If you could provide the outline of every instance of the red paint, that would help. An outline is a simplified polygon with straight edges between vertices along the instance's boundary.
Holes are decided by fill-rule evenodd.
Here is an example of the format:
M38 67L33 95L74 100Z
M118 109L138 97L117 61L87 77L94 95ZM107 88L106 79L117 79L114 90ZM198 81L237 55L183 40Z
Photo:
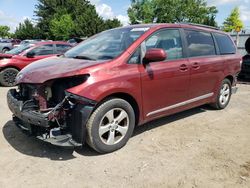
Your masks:
M148 50L145 55L144 59L149 62L153 62L162 61L166 59L167 57L167 56L166 52L162 49L153 48L149 50Z
M145 25L145 27L152 27L139 38L123 53L115 59L108 61L97 62L84 60L54 57L39 61L27 67L19 74L18 83L42 83L48 80L65 77L83 74L89 74L90 76L87 81L75 87L69 89L67 91L99 102L108 96L120 93L127 94L134 98L138 105L140 113L139 124L149 121L156 118L174 113L207 103L213 102L218 91L220 84L225 77L230 76L235 77L240 70L240 64L241 56L238 54L230 55L220 55L205 57L185 58L177 60L168 60L145 64L127 64L128 60L139 45L148 37L157 30L164 28L186 28L197 29L209 32L223 32L195 26L176 24L160 24L156 25ZM210 97L190 104L152 115L148 115L150 112L204 95L210 93L215 93ZM159 55L162 57L167 55L160 50L153 50L146 55L151 58Z

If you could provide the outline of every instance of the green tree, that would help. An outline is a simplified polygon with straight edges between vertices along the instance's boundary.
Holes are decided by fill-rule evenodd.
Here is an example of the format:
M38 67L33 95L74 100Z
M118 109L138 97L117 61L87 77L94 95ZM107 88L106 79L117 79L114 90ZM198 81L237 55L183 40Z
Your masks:
M52 20L50 22L50 30L52 34L56 40L67 40L69 39L71 34L74 29L75 26L73 21L70 15L69 14L65 14L61 15L56 14Z
M206 1L202 0L131 0L131 6L128 10L128 15L132 24L141 23L150 23L154 22L161 23L189 22L201 24L205 24L213 26L216 26L215 18L218 11L215 6L208 7Z
M104 21L103 25L102 30L105 30L114 28L122 26L120 21L116 18L112 19L109 19Z
M243 23L240 18L240 11L238 7L235 7L231 12L229 16L226 19L223 24L223 30L227 32L229 32L239 29L240 31L243 27L244 26Z
M100 17L96 11L95 6L91 4L88 0L38 0L38 4L35 7L35 14L37 17L38 26L41 30L43 34L43 38L48 38L55 37L54 33L51 29L51 20L55 20L55 15L60 15L65 14L69 15L74 23L74 28L70 32L70 36L87 37L91 36L105 29L109 29L109 25L112 28L116 26L121 24L117 24L117 20L104 20ZM56 17L57 21L60 18Z
M41 37L41 31L35 26L34 25L31 20L27 19L25 19L23 23L19 23L19 25L16 29L14 35L15 38L18 38L23 40L24 39L40 39Z
M10 32L10 28L8 26L4 26L0 25L0 37L6 37L10 35L9 30Z

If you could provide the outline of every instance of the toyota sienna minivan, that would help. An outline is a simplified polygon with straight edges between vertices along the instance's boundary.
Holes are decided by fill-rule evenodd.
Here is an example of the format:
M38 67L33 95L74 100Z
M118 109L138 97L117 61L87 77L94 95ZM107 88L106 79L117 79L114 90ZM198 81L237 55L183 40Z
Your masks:
M59 57L53 57L38 61L27 66L17 75L16 82L18 89L10 89L7 95L8 105L13 114L13 120L17 126L40 139L58 146L81 146L86 143L99 153L106 153L114 151L124 146L133 133L134 127L155 119L209 103L216 109L223 109L228 105L232 93L236 92L236 77L240 70L241 57L236 51L235 45L229 35L221 31L203 25L187 24L152 24L150 25L133 25L114 29L102 32L86 40Z

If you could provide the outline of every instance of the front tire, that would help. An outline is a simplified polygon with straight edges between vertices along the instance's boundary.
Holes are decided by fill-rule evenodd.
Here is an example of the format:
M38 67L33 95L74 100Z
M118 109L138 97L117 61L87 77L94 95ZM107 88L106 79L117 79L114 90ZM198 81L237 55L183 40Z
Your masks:
M95 150L100 153L107 153L112 152L121 148L125 145L131 136L133 132L135 124L135 114L133 109L131 105L126 101L122 99L117 98L113 98L102 103L93 113L87 123L87 141L88 145L92 147Z
M232 90L231 81L228 79L224 79L221 84L219 91L217 95L216 102L211 105L216 109L220 110L226 108L227 104L228 105L231 98Z
M1 51L4 53L7 53L5 52L10 51L10 49L9 48L5 48Z
M11 87L15 85L15 79L19 71L17 69L13 68L6 68L0 72L0 84L3 86L7 87Z

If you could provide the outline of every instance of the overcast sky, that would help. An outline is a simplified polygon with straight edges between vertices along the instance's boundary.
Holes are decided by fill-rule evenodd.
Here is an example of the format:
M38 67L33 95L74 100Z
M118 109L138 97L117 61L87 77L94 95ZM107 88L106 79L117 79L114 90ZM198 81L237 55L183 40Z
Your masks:
M34 18L34 11L37 0L0 0L0 25L6 25L10 26L12 32L14 31L19 22L22 22L26 18ZM106 19L111 18L117 17L124 25L128 24L127 10L130 4L130 0L90 0L92 4L96 5L97 12ZM250 28L250 0L208 0L208 5L214 5L218 7L219 12L217 16L216 21L221 25L226 17L230 14L231 10L236 6L240 7L241 14L241 18L244 22L244 24Z

